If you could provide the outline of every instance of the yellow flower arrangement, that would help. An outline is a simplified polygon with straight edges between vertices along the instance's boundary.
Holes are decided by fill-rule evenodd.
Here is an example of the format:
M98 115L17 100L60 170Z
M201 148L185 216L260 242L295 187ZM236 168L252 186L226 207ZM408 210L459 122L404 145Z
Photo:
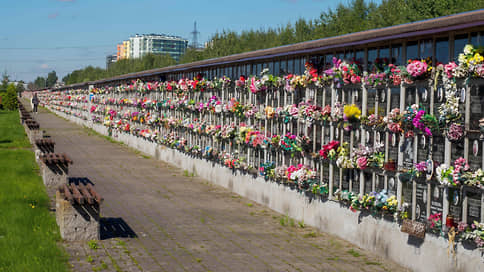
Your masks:
M275 111L274 113L274 108L270 107L272 106L268 106L265 108L265 112L268 119L273 118Z
M345 117L349 120L356 119L360 119L361 114L361 110L354 104L350 104L352 105L345 105L344 108L344 112L343 110Z
M475 54L475 55L468 60L468 64L471 64L476 65L482 63L484 61L484 57L482 56L478 53Z

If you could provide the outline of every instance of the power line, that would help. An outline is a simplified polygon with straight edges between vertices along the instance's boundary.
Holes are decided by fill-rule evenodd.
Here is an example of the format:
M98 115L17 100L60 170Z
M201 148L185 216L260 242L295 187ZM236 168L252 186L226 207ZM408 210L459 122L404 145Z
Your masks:
M1 59L2 61L7 62L20 62L24 63L37 62L45 62L72 61L82 61L84 60L89 61L94 60L98 60L105 61L101 59L103 58L101 57L94 57L92 58L76 58L64 59L60 58L54 59L38 59L20 60L16 60L14 59L8 60Z
M113 47L113 45L101 45L97 46L68 46L48 47L0 47L0 50L51 50L70 49L83 49L98 48L102 48Z

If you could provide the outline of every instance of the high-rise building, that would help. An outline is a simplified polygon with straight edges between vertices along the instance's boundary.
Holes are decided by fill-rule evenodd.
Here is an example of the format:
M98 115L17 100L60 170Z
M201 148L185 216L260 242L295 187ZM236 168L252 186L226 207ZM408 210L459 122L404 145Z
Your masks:
M180 57L184 54L188 45L188 40L182 38L177 36L173 36L156 34L146 34L140 35L136 34L136 35L129 38L129 50L129 54L127 58L139 58L149 53L156 54L168 54L172 56L176 61L179 61ZM123 41L123 46L125 45Z
M116 62L117 62L118 58L118 55L116 54L112 54L114 55L110 55L106 56L106 69L109 69L111 65L112 64Z

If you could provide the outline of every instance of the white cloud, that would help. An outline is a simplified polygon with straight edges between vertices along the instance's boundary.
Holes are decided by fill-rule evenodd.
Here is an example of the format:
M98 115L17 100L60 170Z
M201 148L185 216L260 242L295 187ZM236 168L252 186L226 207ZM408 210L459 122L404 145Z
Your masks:
M49 20L50 19L54 19L58 17L59 16L59 12L54 12L56 13L52 13L48 15Z
M48 69L49 68L48 64L45 64L45 63L41 65L40 68L44 69Z

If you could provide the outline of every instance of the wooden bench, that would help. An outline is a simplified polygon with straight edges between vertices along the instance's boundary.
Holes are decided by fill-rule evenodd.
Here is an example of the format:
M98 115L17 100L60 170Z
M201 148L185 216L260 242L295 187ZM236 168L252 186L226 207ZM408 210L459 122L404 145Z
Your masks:
M54 151L55 143L52 139L48 138L44 138L40 139L36 139L35 141L35 145L37 149L41 151L41 153L45 154L46 153L53 153Z
M96 191L91 183L84 183L80 182L76 183L64 184L58 187L56 194L56 219L60 229L61 236L64 240L73 241L77 241L96 240L100 238L100 209L103 199Z
M29 139L32 144L34 143L36 139L42 139L43 137L43 132L44 131L40 130L40 126L37 121L30 119L28 119L24 121L24 126L27 133Z

